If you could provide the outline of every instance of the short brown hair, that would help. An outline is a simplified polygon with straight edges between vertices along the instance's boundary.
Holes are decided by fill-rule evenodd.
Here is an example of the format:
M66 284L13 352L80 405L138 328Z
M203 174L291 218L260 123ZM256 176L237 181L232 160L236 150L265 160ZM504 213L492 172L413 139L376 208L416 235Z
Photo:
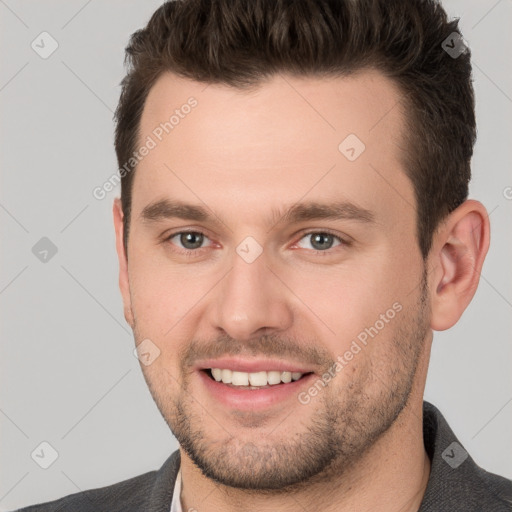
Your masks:
M122 90L116 113L115 146L119 167L126 166L137 147L141 115L148 92L162 73L170 71L179 76L206 83L218 83L241 89L260 84L263 80L281 72L305 76L346 76L356 71L372 68L391 78L403 94L402 101L406 109L402 163L414 187L417 206L417 237L422 257L426 259L431 247L433 234L444 217L466 200L471 173L470 162L476 137L473 88L471 78L470 50L466 48L458 55L449 54L442 46L445 41L458 32L458 19L450 21L440 3L434 0L173 0L164 3L152 16L146 27L133 33L126 49L127 74L121 82ZM124 174L121 181L121 202L125 218L124 239L127 248L134 167Z

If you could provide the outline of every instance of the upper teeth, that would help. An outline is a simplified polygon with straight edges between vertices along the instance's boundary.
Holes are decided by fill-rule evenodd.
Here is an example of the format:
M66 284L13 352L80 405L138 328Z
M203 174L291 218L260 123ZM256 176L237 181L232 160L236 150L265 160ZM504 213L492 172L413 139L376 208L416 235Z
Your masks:
M221 381L226 384L230 384L238 386L262 386L278 384L282 382L287 383L298 380L303 374L298 372L278 371L263 371L250 373L235 371L228 369L211 368L212 374L216 381Z

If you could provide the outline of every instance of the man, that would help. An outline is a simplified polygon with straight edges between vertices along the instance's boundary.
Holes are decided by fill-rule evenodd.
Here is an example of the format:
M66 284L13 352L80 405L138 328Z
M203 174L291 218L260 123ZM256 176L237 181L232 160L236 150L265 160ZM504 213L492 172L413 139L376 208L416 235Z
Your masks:
M87 491L23 510L54 511L260 511L264 510L511 511L512 482L479 468L457 440L439 410L422 400L434 330L446 330L456 323L474 296L489 243L489 219L483 204L467 199L470 165L476 130L469 50L439 4L433 1L310 0L177 0L159 7L145 29L134 33L127 51L129 65L116 115L116 148L123 190L113 209L125 318L133 329L144 376L158 407L180 445L160 469L105 488Z

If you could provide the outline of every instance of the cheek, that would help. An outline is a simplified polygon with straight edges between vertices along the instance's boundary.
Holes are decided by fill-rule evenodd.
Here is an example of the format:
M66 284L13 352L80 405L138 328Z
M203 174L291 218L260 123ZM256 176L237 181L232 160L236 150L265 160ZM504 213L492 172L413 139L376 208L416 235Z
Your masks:
M164 417L168 417L174 411L174 403L170 401L179 394L182 385L178 368L172 365L172 361L164 358L164 352L163 354L158 358L149 366L143 366L142 370L147 384L153 397L156 401L161 411L165 411Z
M192 300L193 288L183 275L175 271L163 262L152 259L146 254L134 259L130 271L130 287L132 308L139 329L150 329L154 335L162 336L183 314L183 308Z
M342 340L348 341L366 327L373 324L399 297L394 280L389 278L390 270L383 255L374 255L370 258L362 259L356 264L348 264L343 266L313 269L306 271L289 273L286 281L294 292L304 305L303 310L307 317L316 323L321 319L325 327L326 334L335 338L339 344Z
M307 279L303 275L301 288L293 288L301 299L315 314L303 308L304 313L325 333L324 338L325 346L336 360L340 362L336 387L360 380L366 382L373 361L388 361L390 352L404 306L405 295L399 289L400 284L399 280L388 278L393 269L387 258L374 256L371 261L361 262L360 266L353 265L344 269L331 269L322 276L309 273ZM299 286L298 279L294 286Z

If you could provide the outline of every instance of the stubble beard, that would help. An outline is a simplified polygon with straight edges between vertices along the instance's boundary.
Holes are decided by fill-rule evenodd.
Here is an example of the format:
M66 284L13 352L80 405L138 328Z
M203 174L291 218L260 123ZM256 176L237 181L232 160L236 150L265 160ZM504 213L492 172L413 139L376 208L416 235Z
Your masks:
M425 272L418 301L398 314L395 319L393 339L385 353L385 361L366 358L369 363L357 373L358 378L350 382L345 381L343 387L336 387L336 377L310 404L302 405L297 400L297 407L311 408L311 413L300 422L300 428L289 432L294 413L281 420L289 426L278 425L266 439L255 431L266 421L257 412L240 415L240 422L247 431L249 440L239 433L232 434L233 427L222 429L219 421L208 415L189 392L187 379L183 376L179 393L173 399L165 393L166 386L162 382L158 385L145 375L151 393L166 422L182 448L205 476L222 485L251 492L270 495L294 492L312 484L330 481L350 471L393 424L407 405L413 388L416 373L429 327L428 294ZM212 423L223 433L215 439L211 434ZM368 343L379 343L378 337ZM228 423L233 426L233 418L229 418Z

